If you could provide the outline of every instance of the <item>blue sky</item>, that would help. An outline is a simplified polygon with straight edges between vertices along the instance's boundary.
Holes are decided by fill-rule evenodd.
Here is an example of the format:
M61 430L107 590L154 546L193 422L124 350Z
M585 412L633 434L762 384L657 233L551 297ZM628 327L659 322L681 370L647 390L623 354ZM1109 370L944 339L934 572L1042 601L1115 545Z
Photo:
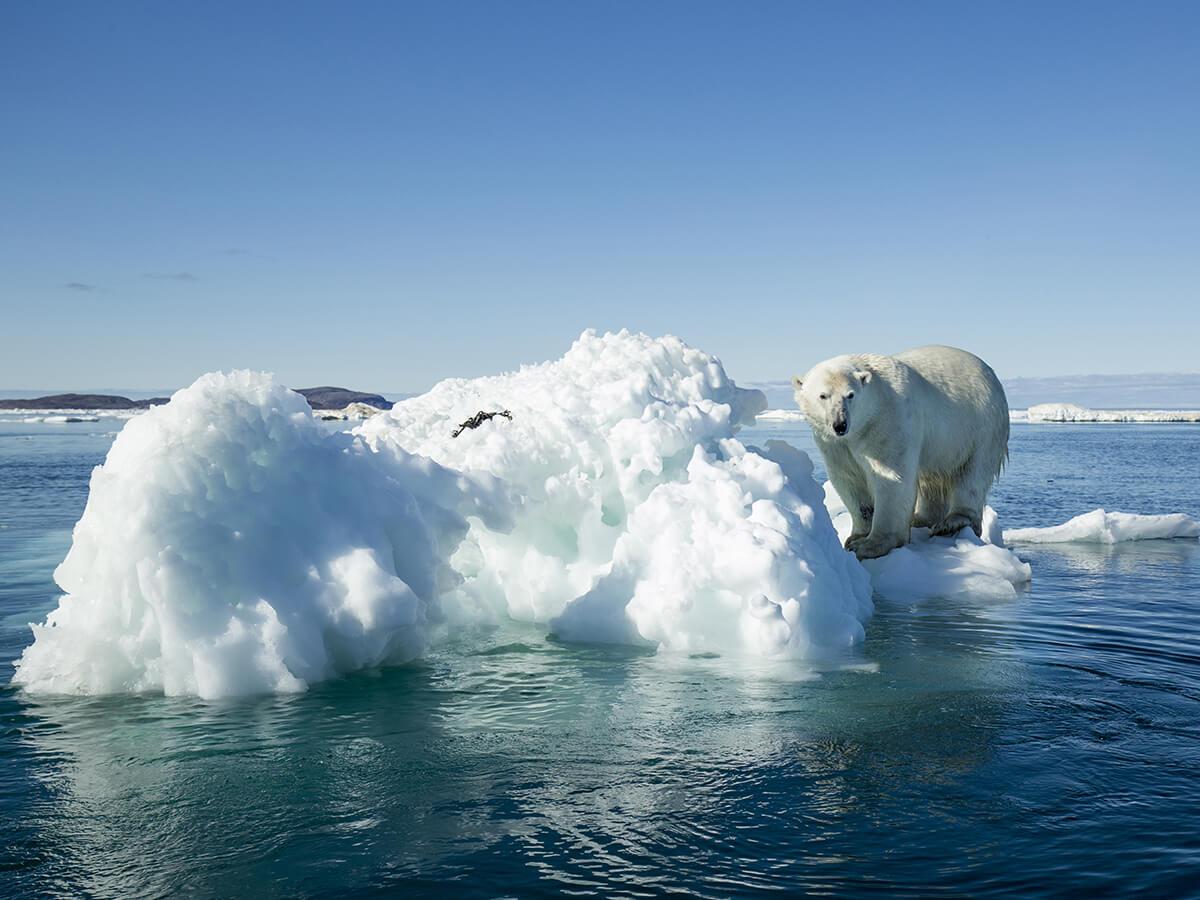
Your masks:
M1197 371L1200 328L1200 3L236 3L37 3L6 4L0 35L0 241L0 388L176 387L213 368L267 368L295 386L324 382L385 391L421 390L443 376L484 374L559 355L583 327L670 331L720 356L739 381L781 378L829 355L946 341L979 352L1005 376L1090 372Z

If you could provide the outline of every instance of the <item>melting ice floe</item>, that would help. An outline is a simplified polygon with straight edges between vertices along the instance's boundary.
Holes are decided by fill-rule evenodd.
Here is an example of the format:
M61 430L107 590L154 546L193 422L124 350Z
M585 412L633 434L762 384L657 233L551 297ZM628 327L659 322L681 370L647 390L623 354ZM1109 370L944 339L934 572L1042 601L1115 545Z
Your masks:
M302 399L261 374L210 375L127 424L93 477L88 504L56 579L66 593L19 660L14 681L32 692L158 691L206 696L293 690L338 673L408 659L424 650L434 629L499 614L545 622L568 639L641 641L674 650L747 652L775 656L816 656L857 643L872 609L868 578L853 557L840 549L806 456L781 444L756 452L733 436L763 406L761 393L737 389L714 358L671 338L585 333L562 359L495 378L449 381L346 434L329 434ZM513 414L452 438L454 426L479 410L508 409Z
M967 595L1002 598L1014 596L1018 588L1031 580L1032 568L1006 548L995 511L990 506L985 508L982 537L976 537L970 529L964 529L952 537L931 537L927 528L912 528L911 542L881 558L863 561L876 591L885 596L896 599L936 596ZM850 514L830 482L824 485L826 507L842 540L849 536L852 526Z
M1048 527L1011 529L1004 531L1004 538L1009 541L1032 543L1067 543L1071 542L1112 544L1131 541L1172 538L1200 538L1200 522L1184 514L1144 515L1119 512L1107 512L1101 508L1072 518L1064 524Z
M143 410L88 410L76 409L54 410L13 409L9 410L0 410L0 423L41 424L58 424L91 423L113 419L118 420L126 420L140 414Z

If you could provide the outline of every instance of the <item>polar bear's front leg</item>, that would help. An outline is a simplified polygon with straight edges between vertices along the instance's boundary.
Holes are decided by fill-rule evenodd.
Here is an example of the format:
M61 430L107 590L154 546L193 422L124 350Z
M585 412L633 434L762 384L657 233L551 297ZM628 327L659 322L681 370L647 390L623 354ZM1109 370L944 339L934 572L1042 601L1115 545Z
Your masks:
M852 524L851 531L844 544L846 549L853 550L856 544L865 538L870 531L873 514L873 501L866 475L856 461L847 453L836 456L831 453L825 453L830 480L850 515Z
M851 507L852 529L843 544L844 548L851 551L855 551L858 545L868 537L873 519L873 507L868 505L869 500Z
M869 534L852 548L859 559L878 558L896 548L908 543L917 496L918 479L917 455L910 452L896 467L874 459L867 459L866 472L874 502L874 510Z

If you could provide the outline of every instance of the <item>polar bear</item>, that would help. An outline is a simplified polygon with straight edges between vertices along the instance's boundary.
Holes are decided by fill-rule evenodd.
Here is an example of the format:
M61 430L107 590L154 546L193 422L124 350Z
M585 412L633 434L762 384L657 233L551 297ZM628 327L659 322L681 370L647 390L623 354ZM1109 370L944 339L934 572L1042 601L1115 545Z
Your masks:
M1006 461L1010 414L1003 388L992 369L972 353L946 346L926 346L895 355L842 355L819 363L801 378L792 378L796 401L811 427L832 482L853 517L853 529L844 545L861 559L880 557L909 541L911 526L929 527L934 535L953 535L966 525L980 535L987 492Z

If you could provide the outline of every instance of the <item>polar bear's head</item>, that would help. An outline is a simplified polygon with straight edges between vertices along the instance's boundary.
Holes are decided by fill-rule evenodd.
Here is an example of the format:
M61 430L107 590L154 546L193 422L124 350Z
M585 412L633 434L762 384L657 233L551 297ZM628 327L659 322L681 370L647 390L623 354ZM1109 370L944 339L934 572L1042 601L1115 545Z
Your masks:
M815 365L805 376L792 378L796 401L818 438L831 441L844 438L854 433L855 428L871 418L874 392L871 388L873 373L849 356L839 356Z

